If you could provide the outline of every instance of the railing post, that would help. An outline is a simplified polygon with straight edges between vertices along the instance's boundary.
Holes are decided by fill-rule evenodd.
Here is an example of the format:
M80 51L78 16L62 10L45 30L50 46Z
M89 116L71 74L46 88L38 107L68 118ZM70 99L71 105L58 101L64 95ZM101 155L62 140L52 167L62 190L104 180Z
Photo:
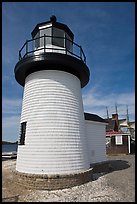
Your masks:
M66 56L67 54L67 44L66 39L67 41L66 34L65 36L65 46Z
M44 36L44 53L45 51L45 44L46 46L45 42L46 38L45 40L45 33Z
M80 57L82 61L82 47L80 45Z
M86 63L86 56L84 59L85 65Z
M26 39L26 56L28 52L28 41Z
M19 52L19 61L20 59L20 50Z
M32 43L32 50L34 53L35 45L35 40L33 38Z

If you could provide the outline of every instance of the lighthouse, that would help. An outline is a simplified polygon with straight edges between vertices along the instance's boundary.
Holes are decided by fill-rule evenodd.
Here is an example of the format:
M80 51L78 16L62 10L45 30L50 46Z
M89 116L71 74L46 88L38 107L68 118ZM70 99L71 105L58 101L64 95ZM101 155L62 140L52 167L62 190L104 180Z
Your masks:
M86 58L84 53L82 47L74 42L74 35L67 25L57 22L56 16L51 16L49 21L44 22L37 24L33 31L31 32L32 38L31 40L27 40L19 52L19 60L16 65L14 71L16 80L24 89L20 125L20 132L17 156L16 171L20 174L41 176L46 175L71 175L86 171L90 168L90 163L88 157L87 141L85 131L85 123L83 105L81 89L86 86L89 80L90 73L86 63Z

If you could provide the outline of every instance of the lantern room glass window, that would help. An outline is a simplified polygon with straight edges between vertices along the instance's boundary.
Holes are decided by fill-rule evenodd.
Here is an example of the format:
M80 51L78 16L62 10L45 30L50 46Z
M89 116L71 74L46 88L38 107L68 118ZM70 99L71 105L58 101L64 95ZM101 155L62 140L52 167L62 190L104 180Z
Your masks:
M73 48L72 44L72 40L66 32L66 47L68 51L73 52L72 46Z
M35 49L37 49L41 47L44 47L44 35L45 37L45 46L49 45L58 46L56 47L66 48L68 51L73 52L73 43L71 38L70 37L64 30L54 27L50 26L52 27L42 28L41 28L35 36L34 39L35 39L34 44Z
M39 39L40 35L40 32L39 32L35 35L34 40L35 38L34 44L35 42L35 48L38 49L36 48L40 47L40 37Z
M52 27L40 30L40 36L42 36L46 35L44 36L47 36L47 37L45 37L45 45L51 45L51 37L48 37L48 36L51 36L52 32L52 28L50 28ZM42 37L40 40L40 45L41 47L44 46L44 37Z
M65 47L65 32L63 30L53 27L52 34L53 38L52 39L52 44L60 47Z

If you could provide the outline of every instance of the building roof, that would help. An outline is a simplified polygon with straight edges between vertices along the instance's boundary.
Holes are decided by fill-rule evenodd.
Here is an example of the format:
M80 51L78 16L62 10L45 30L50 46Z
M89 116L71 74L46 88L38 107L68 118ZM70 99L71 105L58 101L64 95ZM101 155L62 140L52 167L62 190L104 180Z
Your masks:
M129 125L129 123L126 118L125 121L121 122L120 125L122 127L128 127Z
M120 119L118 119L118 114L113 114L112 113L112 117L113 115L115 116L117 115L117 117L114 117L105 119L108 123L106 126L106 133L110 134L109 133L109 132L112 133L120 130L121 128L125 127L129 128L130 126L132 130L132 128L134 129L135 122L134 121L130 122L128 122L126 118Z
M129 121L129 125L134 125L135 123L135 121L131 121L130 123Z
M119 132L115 131L109 131L111 132L106 132L106 136L110 136L123 135L130 135L130 133L128 132L121 132L123 131Z
M95 114L88 113L84 113L85 119L86 120L94 121L98 122L107 123L107 121L99 116Z
M119 119L119 121L118 119L119 123L123 123L126 119L125 117L124 119Z
M114 118L109 118L105 120L109 123L108 124L106 127L106 131L108 132L109 131L114 131L115 130L116 131L115 127L116 129L116 119ZM122 126L122 123L123 125L126 121L126 119L118 119L118 126Z

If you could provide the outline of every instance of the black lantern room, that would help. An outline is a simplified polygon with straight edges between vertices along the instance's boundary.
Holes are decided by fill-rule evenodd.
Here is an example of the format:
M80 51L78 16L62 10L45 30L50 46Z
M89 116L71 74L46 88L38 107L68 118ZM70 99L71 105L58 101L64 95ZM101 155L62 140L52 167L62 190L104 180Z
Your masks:
M81 87L84 87L88 83L89 79L89 74L90 76L89 70L86 64L86 58L81 46L80 46L74 42L74 36L72 32L68 27L68 26L62 23L57 22L55 16L51 16L50 20L42 23L37 24L31 34L33 39L26 41L22 47L19 52L19 61L16 65L14 70L15 74L15 78L20 85L24 86L25 82L25 78L30 74L36 71L45 70L53 70L55 69L65 71L73 74L79 78L81 83Z
M63 48L64 48L68 51L72 52L72 44L74 37L74 36L70 29L64 24L56 22L56 17L54 16L52 16L49 21L43 23L37 24L37 25L34 29L31 34L32 34L32 38L35 39L35 47L36 49L44 46L44 42L46 46L48 45L52 45L57 46ZM45 43L44 40L43 35L44 37L45 35Z

